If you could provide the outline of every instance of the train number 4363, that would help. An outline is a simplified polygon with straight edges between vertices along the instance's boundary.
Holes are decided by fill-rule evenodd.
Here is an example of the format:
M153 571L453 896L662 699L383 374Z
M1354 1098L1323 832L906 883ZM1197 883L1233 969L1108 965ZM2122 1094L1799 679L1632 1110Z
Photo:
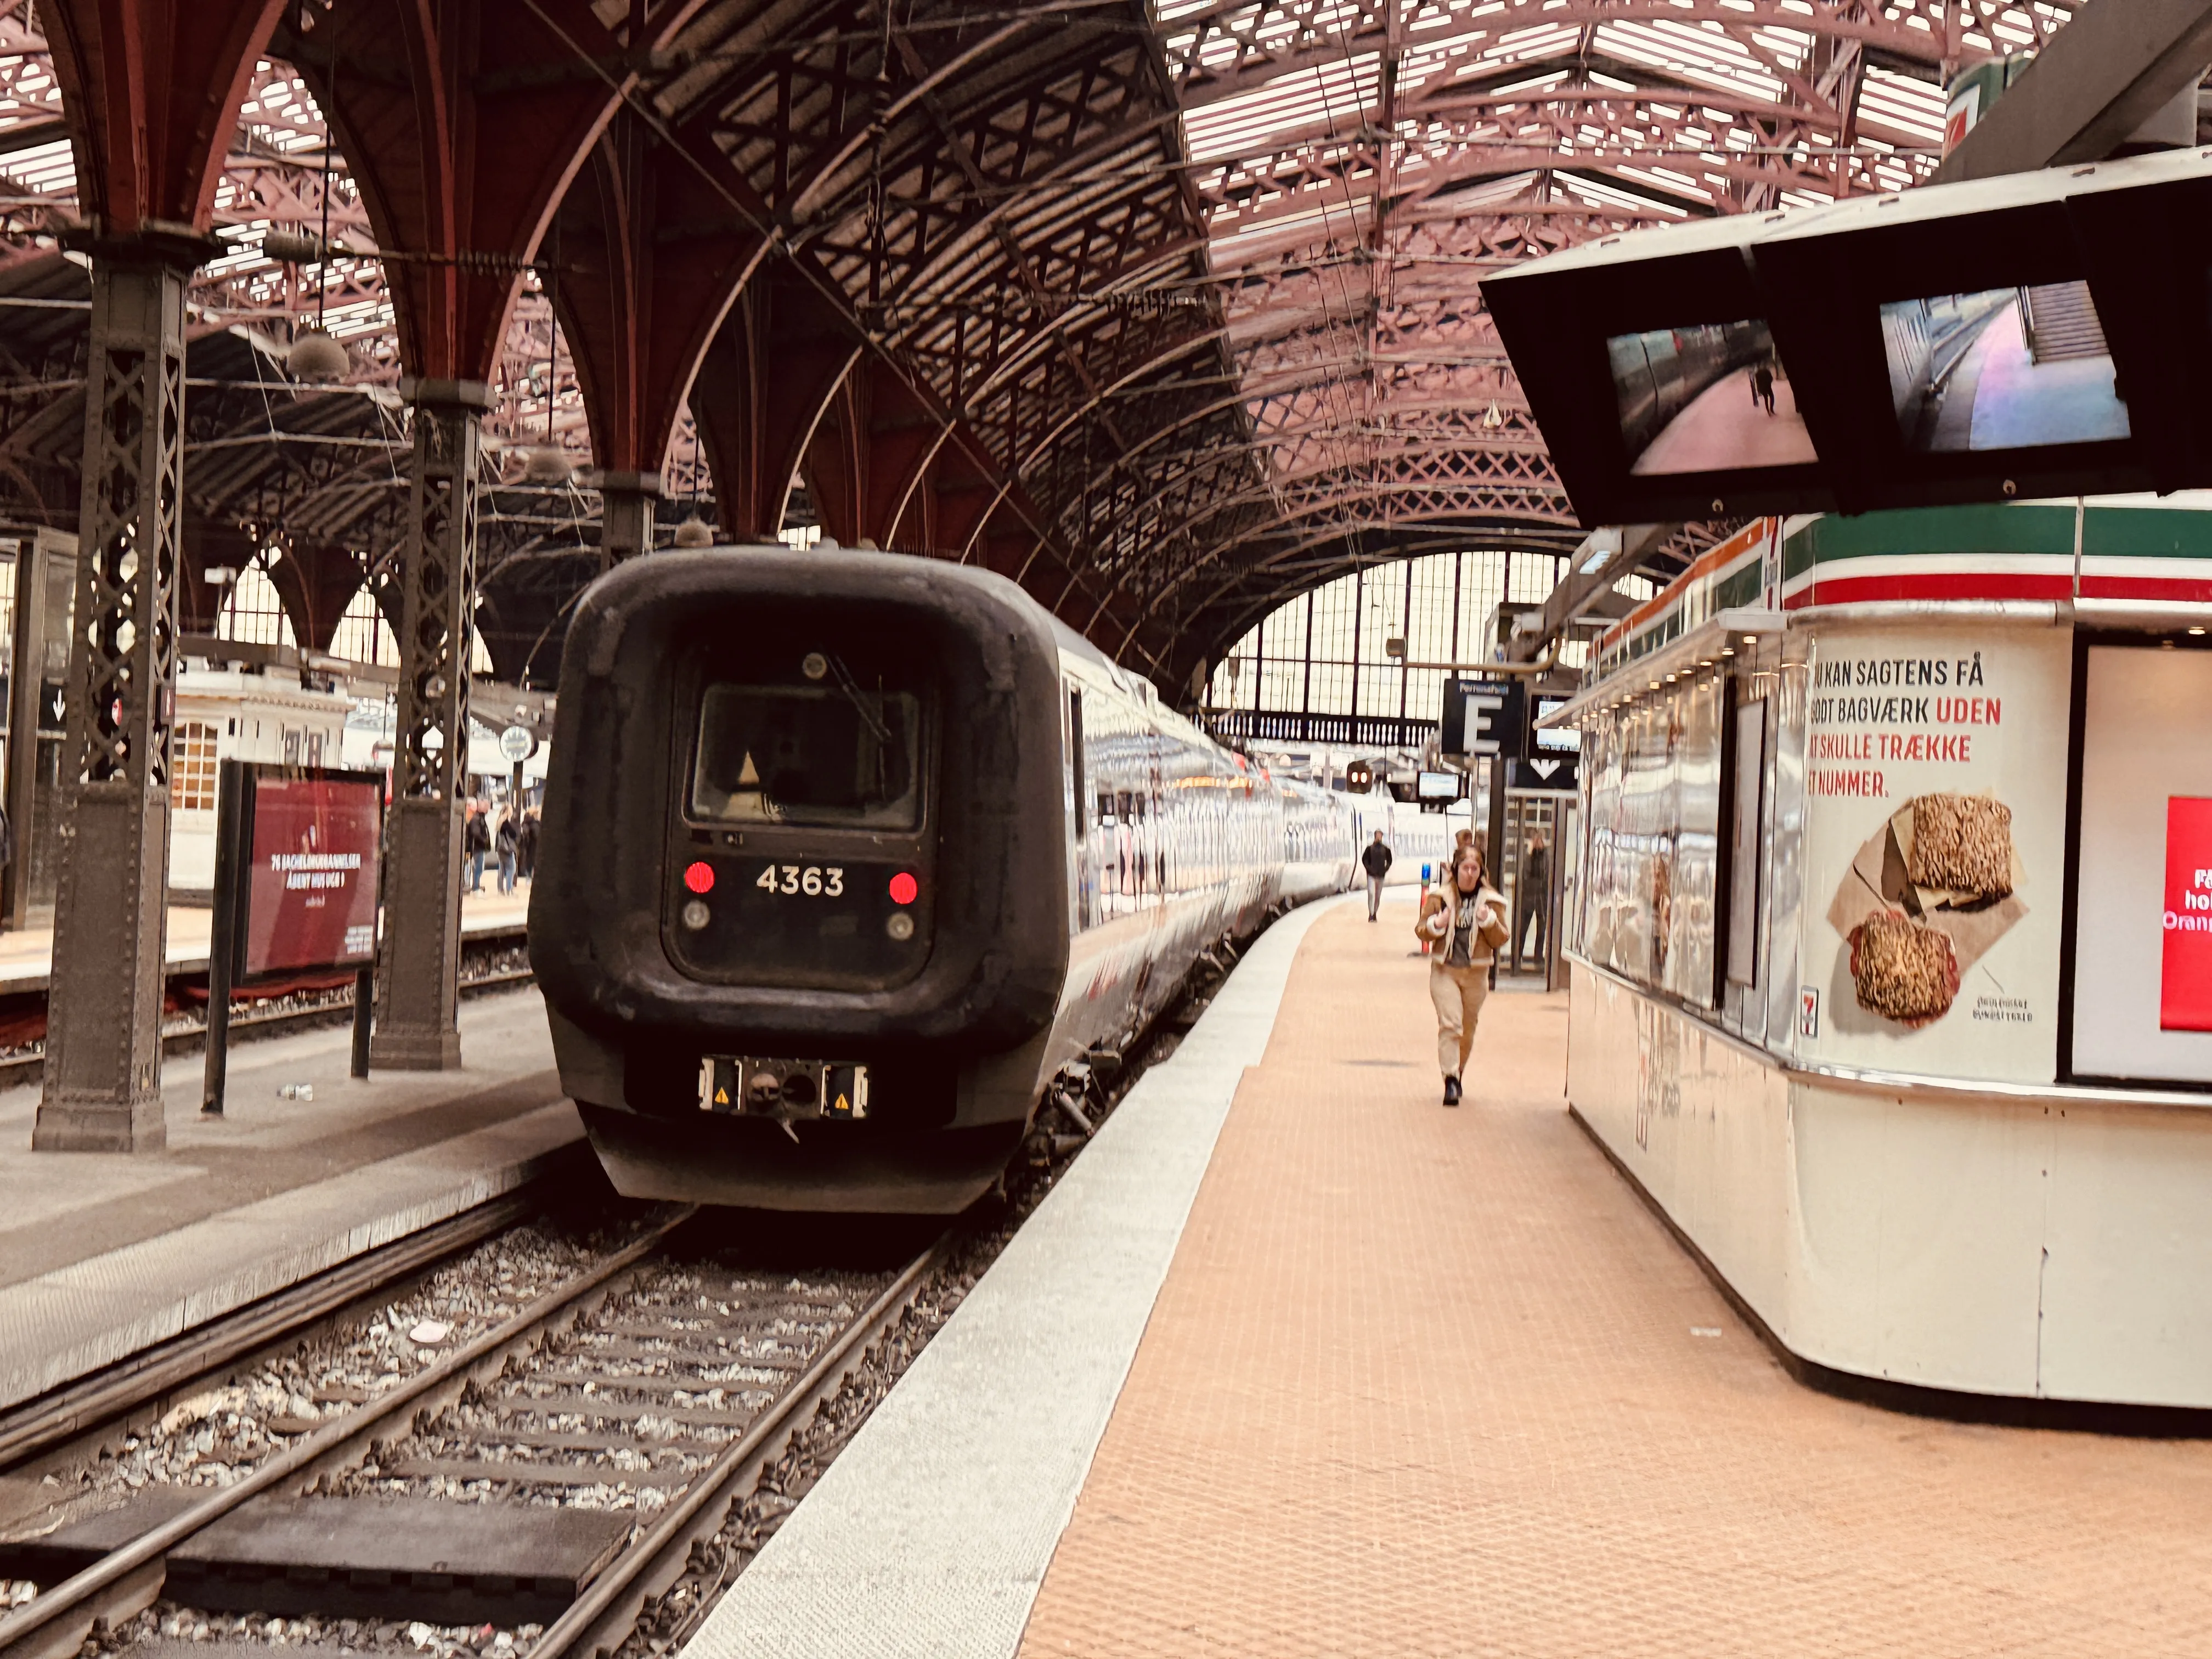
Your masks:
M769 864L754 884L758 888L771 894L836 897L842 896L844 890L844 872L842 867L806 866Z

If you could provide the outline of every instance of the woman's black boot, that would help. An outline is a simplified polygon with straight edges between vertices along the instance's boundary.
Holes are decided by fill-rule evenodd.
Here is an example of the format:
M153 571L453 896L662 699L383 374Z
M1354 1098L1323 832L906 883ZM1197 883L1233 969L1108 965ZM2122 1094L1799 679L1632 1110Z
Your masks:
M1457 1106L1461 1100L1461 1085L1458 1078L1447 1076L1443 1080L1443 1104L1447 1106Z

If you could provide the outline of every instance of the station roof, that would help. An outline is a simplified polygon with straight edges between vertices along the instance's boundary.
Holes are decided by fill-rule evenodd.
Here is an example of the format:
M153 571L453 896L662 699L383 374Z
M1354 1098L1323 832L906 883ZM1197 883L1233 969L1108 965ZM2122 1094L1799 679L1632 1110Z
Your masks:
M1364 561L1459 546L1571 547L1581 537L1476 291L1487 270L1635 226L1902 188L1934 171L1949 70L2039 44L2070 15L2069 4L1797 0L969 0L884 6L876 0L603 0L591 10L609 29L653 26L608 137L678 159L714 211L665 210L651 231L665 246L746 220L773 246L738 285L794 284L850 341L842 379L793 411L778 411L774 385L802 379L796 337L740 362L725 316L682 410L640 444L663 478L662 539L694 503L725 522L748 420L810 422L751 519L1000 564L1110 653L1175 689L1272 606ZM357 186L320 113L333 54L315 39L349 0L316 0L279 29L250 82L216 201L222 252L192 290L187 551L205 566L278 542L344 595L391 568L404 535L406 309L380 252L378 186ZM488 424L484 629L502 675L550 672L549 638L568 595L597 567L593 459L609 454L608 394L592 320L559 284L606 243L606 204L581 168L550 219L507 313ZM29 0L0 0L0 490L11 517L67 526L76 519L87 281L60 240L77 218L76 161L52 57ZM902 428L927 416L991 505L957 546L908 497L883 509ZM354 362L344 386L296 386L283 372L284 346L319 310ZM321 270L270 258L269 233L320 234L327 158L330 234L350 251ZM550 441L585 467L572 481L532 483L529 452ZM1668 575L1727 527L1690 526L1650 562ZM581 46L544 84L607 72ZM538 0L485 0L489 13L545 17ZM360 131L339 87L339 130ZM731 400L733 374L764 383Z

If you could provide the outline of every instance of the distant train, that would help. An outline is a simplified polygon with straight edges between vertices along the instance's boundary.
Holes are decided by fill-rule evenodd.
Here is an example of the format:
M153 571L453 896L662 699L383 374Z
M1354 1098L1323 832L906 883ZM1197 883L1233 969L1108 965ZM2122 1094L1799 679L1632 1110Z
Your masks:
M623 565L583 595L568 635L528 933L562 1076L612 1182L625 1194L784 1210L957 1212L989 1188L1024 1140L1047 1089L1073 1065L1141 1030L1216 941L1256 932L1272 911L1352 885L1359 848L1375 828L1397 836L1406 872L1443 854L1444 818L1273 778L1218 744L1001 577L943 562L869 553L798 553L780 546L664 553Z
M1608 343L1620 428L1628 455L1639 456L1679 413L1725 375L1771 356L1772 349L1767 329L1760 321L1686 326L1613 337Z

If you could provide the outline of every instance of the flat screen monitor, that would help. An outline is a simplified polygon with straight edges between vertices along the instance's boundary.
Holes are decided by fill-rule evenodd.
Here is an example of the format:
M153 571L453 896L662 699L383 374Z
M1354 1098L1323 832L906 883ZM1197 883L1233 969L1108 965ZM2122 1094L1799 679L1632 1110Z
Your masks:
M1580 745L1580 731L1573 726L1549 727L1536 726L1534 730L1535 744L1538 750L1562 753L1578 753ZM1536 706L1536 719L1540 720L1565 705L1568 699L1562 697L1539 698Z
M1881 323L1892 399L1903 445L1915 453L1954 453L2121 440L2130 436L2128 406L2118 395L2114 360L2086 281L2067 281L2036 285L2006 287L1887 302L1881 305Z
M1620 426L1632 476L1707 473L1804 465L1818 459L1765 320L1753 318L1612 335L1606 341Z
M1423 771L1417 775L1417 797L1422 800L1449 800L1457 799L1462 792L1462 777L1459 773Z

